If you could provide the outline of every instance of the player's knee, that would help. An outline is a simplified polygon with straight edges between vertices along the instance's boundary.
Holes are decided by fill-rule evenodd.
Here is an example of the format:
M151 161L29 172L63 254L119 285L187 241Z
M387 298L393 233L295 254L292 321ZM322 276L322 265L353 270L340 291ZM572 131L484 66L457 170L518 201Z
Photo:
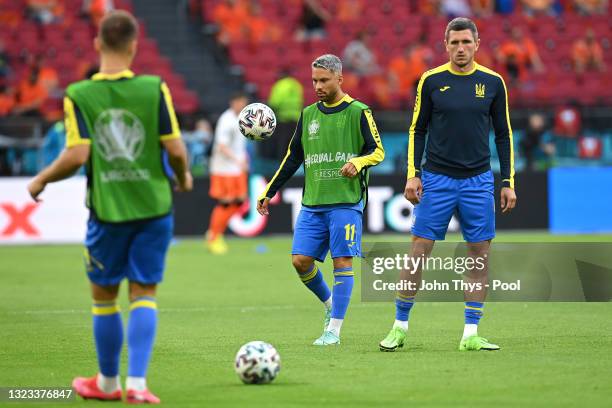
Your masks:
M352 257L337 257L339 258L334 258L333 261L334 269L338 269L352 267Z
M119 289L119 285L103 286L92 283L91 285L92 293L92 298L97 301L112 301L116 299L118 294Z
M491 240L487 241L472 243L467 243L467 249L468 253L471 257L478 258L487 258L488 256Z
M312 265L313 264L313 260L312 258L300 255L293 255L292 258L292 264L298 273L304 273L308 271Z
M429 239L416 236L413 236L412 243L412 252L413 256L423 256L421 255L429 256L433 248L435 241Z
M129 296L130 302L138 298L145 296L154 297L156 293L156 284L144 284L136 282L129 282Z

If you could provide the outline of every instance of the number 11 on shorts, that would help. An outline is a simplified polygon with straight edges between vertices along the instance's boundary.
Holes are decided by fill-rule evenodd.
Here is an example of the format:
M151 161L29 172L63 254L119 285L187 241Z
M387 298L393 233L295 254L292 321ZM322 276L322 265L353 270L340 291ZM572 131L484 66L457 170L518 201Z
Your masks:
M355 224L346 224L344 227L346 233L345 238L348 241L354 241L355 235Z

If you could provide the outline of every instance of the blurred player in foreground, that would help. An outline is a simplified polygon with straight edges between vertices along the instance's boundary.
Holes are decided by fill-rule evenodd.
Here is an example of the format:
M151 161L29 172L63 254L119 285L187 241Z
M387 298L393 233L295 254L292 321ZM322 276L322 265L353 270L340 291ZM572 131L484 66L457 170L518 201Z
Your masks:
M376 165L384 159L384 150L370 109L364 104L352 98L342 91L342 63L338 57L327 54L317 58L312 64L313 85L319 101L303 110L286 155L276 173L258 200L258 212L263 215L269 214L269 201L300 166L304 163L305 181L301 210L296 223L292 251L292 263L302 281L325 305L325 317L324 332L313 344L322 346L339 344L341 327L349 304L354 278L352 259L361 255L362 216L367 193L368 168ZM329 289L315 261L323 262L330 250L334 268L334 280L333 293Z
M445 34L445 45L450 58L448 63L424 73L419 82L409 138L408 169L405 197L415 205L415 222L412 229L413 239L411 256L415 258L430 255L436 240L444 240L448 225L454 212L458 212L463 235L467 243L468 255L475 260L480 257L479 268L475 267L465 273L463 278L466 282L480 285L464 291L465 309L465 328L458 350L498 350L498 346L477 335L477 328L482 315L488 280L488 255L491 242L495 235L495 206L493 176L490 165L489 134L491 120L493 124L503 183L500 194L502 212L507 213L515 207L513 146L509 114L507 90L501 75L476 63L474 57L480 42L475 24L467 18L456 18L448 24ZM404 290L396 294L396 319L392 329L379 346L382 351L393 351L404 344L408 329L408 318L417 291ZM420 286L422 267L400 271L400 280L411 281ZM426 149L427 159L421 171L421 159Z
M102 20L94 46L100 54L100 71L89 80L74 83L67 88L64 104L67 139L66 148L58 159L33 179L27 188L36 201L47 184L70 177L85 163L88 177L87 205L90 210L85 247L86 268L91 284L93 303L93 326L100 373L91 378L76 377L72 384L78 394L86 399L121 400L123 395L119 374L119 365L124 333L117 297L121 280L127 278L129 283L130 314L127 329L128 359L128 375L126 383L126 398L128 403L160 403L159 399L147 389L146 374L154 343L157 323L156 286L162 280L166 255L173 231L171 183L164 169L162 157L166 155L174 173L178 191L192 190L192 177L188 170L186 150L182 141L169 90L158 76L136 76L129 69L137 48L138 25L133 16L123 11L113 11Z
M233 96L230 101L230 106L220 117L217 123L212 154L210 161L210 197L218 201L211 214L206 240L209 251L214 254L224 254L229 250L223 236L230 219L239 209L243 202L247 199L248 189L248 167L247 140L240 132L238 124L238 114L248 103L247 94L239 93Z

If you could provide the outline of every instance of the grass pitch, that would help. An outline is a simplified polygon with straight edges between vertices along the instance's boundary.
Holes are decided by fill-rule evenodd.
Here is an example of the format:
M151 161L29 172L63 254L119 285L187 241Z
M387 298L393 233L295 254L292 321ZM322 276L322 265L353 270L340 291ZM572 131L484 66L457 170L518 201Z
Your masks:
M462 303L416 303L411 315L409 337L405 348L395 353L380 353L376 345L386 334L395 316L393 303L361 303L358 282L342 333L342 345L334 348L316 348L310 343L321 334L323 310L312 294L304 288L291 269L289 253L292 240L286 237L247 240L230 240L231 253L217 258L206 253L200 241L180 240L170 251L165 280L158 293L160 317L157 342L149 372L148 386L170 407L329 407L412 406L585 407L610 406L612 399L612 303L487 303L480 333L502 347L501 352L459 353L457 349L463 325ZM74 375L93 375L97 371L91 325L89 287L81 264L82 246L0 247L0 387L69 386ZM265 340L275 345L281 355L282 369L274 384L262 386L243 386L233 372L233 358L240 345L252 340ZM544 234L500 234L497 241L612 241L610 236L561 237ZM36 406L111 406L119 404L78 400L72 403L32 404ZM322 268L330 281L331 263L329 259ZM126 293L121 293L121 305L127 318ZM384 239L405 240L409 238L397 236ZM121 372L126 373L125 352Z

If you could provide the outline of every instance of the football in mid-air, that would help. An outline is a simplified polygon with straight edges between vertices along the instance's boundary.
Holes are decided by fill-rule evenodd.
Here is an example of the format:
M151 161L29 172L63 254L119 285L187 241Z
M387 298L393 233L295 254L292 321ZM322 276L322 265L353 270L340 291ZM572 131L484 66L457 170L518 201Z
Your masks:
M276 118L272 109L266 105L261 103L252 103L243 108L238 117L240 132L246 137L251 140L259 141L269 139L275 131L276 125Z
M277 351L271 344L261 341L251 341L241 347L236 355L235 362L235 370L241 380L246 384L264 384L269 383L275 379L280 369L280 356Z

